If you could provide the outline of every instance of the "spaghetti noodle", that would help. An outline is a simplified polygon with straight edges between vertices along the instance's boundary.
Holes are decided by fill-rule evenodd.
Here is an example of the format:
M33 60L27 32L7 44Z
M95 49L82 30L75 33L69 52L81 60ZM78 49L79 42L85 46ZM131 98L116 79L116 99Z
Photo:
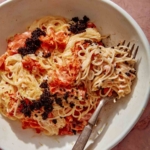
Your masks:
M20 120L22 123L22 128L34 128L38 133L42 132L48 135L71 135L81 132L96 108L101 98L104 97L111 96L113 92L117 93L119 99L130 93L132 82L136 76L135 73L135 60L129 57L129 49L126 48L120 49L124 46L108 47L104 47L103 43L101 42L102 38L95 25L85 16L81 19L75 17L70 20L60 17L47 16L35 21L26 32L15 35L11 38L8 41L7 51L0 58L0 112L8 118L15 120Z

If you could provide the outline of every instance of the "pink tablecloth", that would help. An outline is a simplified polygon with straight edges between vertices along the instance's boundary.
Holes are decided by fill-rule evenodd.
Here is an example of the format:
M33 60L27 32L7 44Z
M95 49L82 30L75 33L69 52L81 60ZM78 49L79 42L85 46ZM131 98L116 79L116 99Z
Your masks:
M114 148L111 150L150 150L150 110L150 100L144 112L139 121L132 130L125 138L123 141L122 141ZM150 0L111 0L113 1L127 11L137 22L141 27L145 33L150 43ZM0 0L0 3L4 1L6 0Z

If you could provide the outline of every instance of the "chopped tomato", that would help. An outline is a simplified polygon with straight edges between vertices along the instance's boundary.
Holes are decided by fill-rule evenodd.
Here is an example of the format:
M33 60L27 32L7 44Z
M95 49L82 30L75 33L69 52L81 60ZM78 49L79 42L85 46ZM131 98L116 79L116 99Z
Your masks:
M14 115L14 110L12 110L12 111L8 113L8 117L9 116L13 117Z
M64 128L60 129L59 130L59 135L73 135L73 131L72 133L71 129L69 125L66 125Z
M53 37L46 35L48 36L41 36L40 39L42 42L41 47L44 51L45 53L50 52L51 52L55 49L56 45Z
M87 25L88 28L96 28L96 25L94 23L90 22L88 22Z
M41 36L39 39L42 41L41 48L43 49L45 53L51 52L56 48L55 39L54 41L55 33L55 32L53 28L50 28L49 30L50 34L45 36Z
M94 110L91 110L93 111L84 116L85 117L80 120L80 121L75 118L72 116L68 116L64 119L66 119L66 126L61 129L59 129L59 135L73 135L74 133L73 129L74 130L78 133L80 133L83 129L87 123L87 122L93 113Z
M24 118L26 119L22 119L22 128L24 129L28 128L32 128L36 130L37 133L39 133L43 130L40 126L36 120L30 119Z
M17 102L16 94L15 93L13 94L9 94L10 100L8 104L9 107L11 108L13 104Z
M71 116L67 116L66 119L68 122L72 122L73 121L73 117Z
M59 135L73 135L74 133L72 131L72 127L71 127L73 119L72 116L68 116L67 118L66 116L66 126L64 128L60 129L59 130Z
M110 88L105 88L103 89L103 93L106 94L109 91L108 96L112 96L112 92L113 92L113 90L110 90ZM109 90L110 90L110 91Z
M56 88L70 88L73 84L75 82L76 76L77 76L79 71L80 71L80 61L78 59L74 59L76 60L73 60L65 66L60 66L58 67L58 71L54 71L51 75L53 78L51 82L50 83L50 90L56 90Z
M44 37L45 36L41 36L40 39L42 42L41 46L44 51L47 52L51 52L56 48L61 52L63 52L64 48L65 49L67 41L67 37L68 37L66 33L64 32L55 33L54 29L51 28L50 31L52 32L50 32L51 34Z
M44 67L43 69L42 67L39 63L38 61L34 60L28 56L24 57L24 59L22 60L22 64L24 68L33 73L37 73L35 74L40 73L41 73L45 71Z
M87 120L87 121L91 118L92 114L93 113L89 113L85 115L82 119L83 120Z
M55 40L57 45L57 49L62 52L63 52L64 48L65 49L67 42L67 37L68 37L66 33L64 32L59 32L59 33L55 35Z
M17 101L16 94L14 92L13 94L9 94L10 99L8 105L8 109L11 109L14 104L18 102ZM8 116L14 116L14 109L12 109L11 112L8 113ZM17 111L18 113L18 110Z
M80 101L81 106L82 105L86 104L86 102L84 101Z
M48 115L48 118L52 118L53 116L52 112L51 114L50 112Z
M25 45L25 43L26 39L31 37L31 33L32 32L28 31L26 32L25 32L21 34L17 34L12 38L14 39L10 39L9 38L8 43L7 51L9 55L13 55L18 53L18 48L26 46Z
M79 116L80 114L80 110L79 112L77 107L77 111L76 109L74 115ZM79 109L80 109L80 108L79 107Z
M81 47L78 45L82 42L76 42L74 48L72 50L73 54L76 54L77 56L78 51L81 50Z
M0 69L3 70L8 70L6 66L5 65L5 60L7 56L6 54L2 54L4 55L0 56Z

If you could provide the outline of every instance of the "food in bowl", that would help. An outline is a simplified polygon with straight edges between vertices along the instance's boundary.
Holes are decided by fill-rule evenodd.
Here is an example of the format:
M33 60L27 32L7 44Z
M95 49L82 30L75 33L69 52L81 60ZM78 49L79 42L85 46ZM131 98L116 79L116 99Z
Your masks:
M62 17L47 16L35 21L24 33L19 33L8 39L8 43L7 50L0 58L0 112L9 119L18 120L22 121L22 128L33 128L38 133L42 132L48 135L72 135L81 132L96 108L99 102L102 97L108 97L115 93L118 99L125 96L131 92L131 85L136 76L135 63L135 59L129 56L129 49L123 46L105 47L102 41L103 38L99 32L95 24L91 22L87 16L85 16L81 19L75 17L70 20Z

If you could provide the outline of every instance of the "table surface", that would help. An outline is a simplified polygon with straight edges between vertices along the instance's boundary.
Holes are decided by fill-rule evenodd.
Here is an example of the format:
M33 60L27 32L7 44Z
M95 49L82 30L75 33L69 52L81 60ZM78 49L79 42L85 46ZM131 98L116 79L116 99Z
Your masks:
M114 148L111 150L150 150L150 135L149 137L150 129L150 100L143 114L138 122L129 134ZM149 18L150 12L150 0L111 0L120 6L130 14L136 21L140 26L144 32L150 43L150 16ZM6 0L0 0L0 3L4 1Z

